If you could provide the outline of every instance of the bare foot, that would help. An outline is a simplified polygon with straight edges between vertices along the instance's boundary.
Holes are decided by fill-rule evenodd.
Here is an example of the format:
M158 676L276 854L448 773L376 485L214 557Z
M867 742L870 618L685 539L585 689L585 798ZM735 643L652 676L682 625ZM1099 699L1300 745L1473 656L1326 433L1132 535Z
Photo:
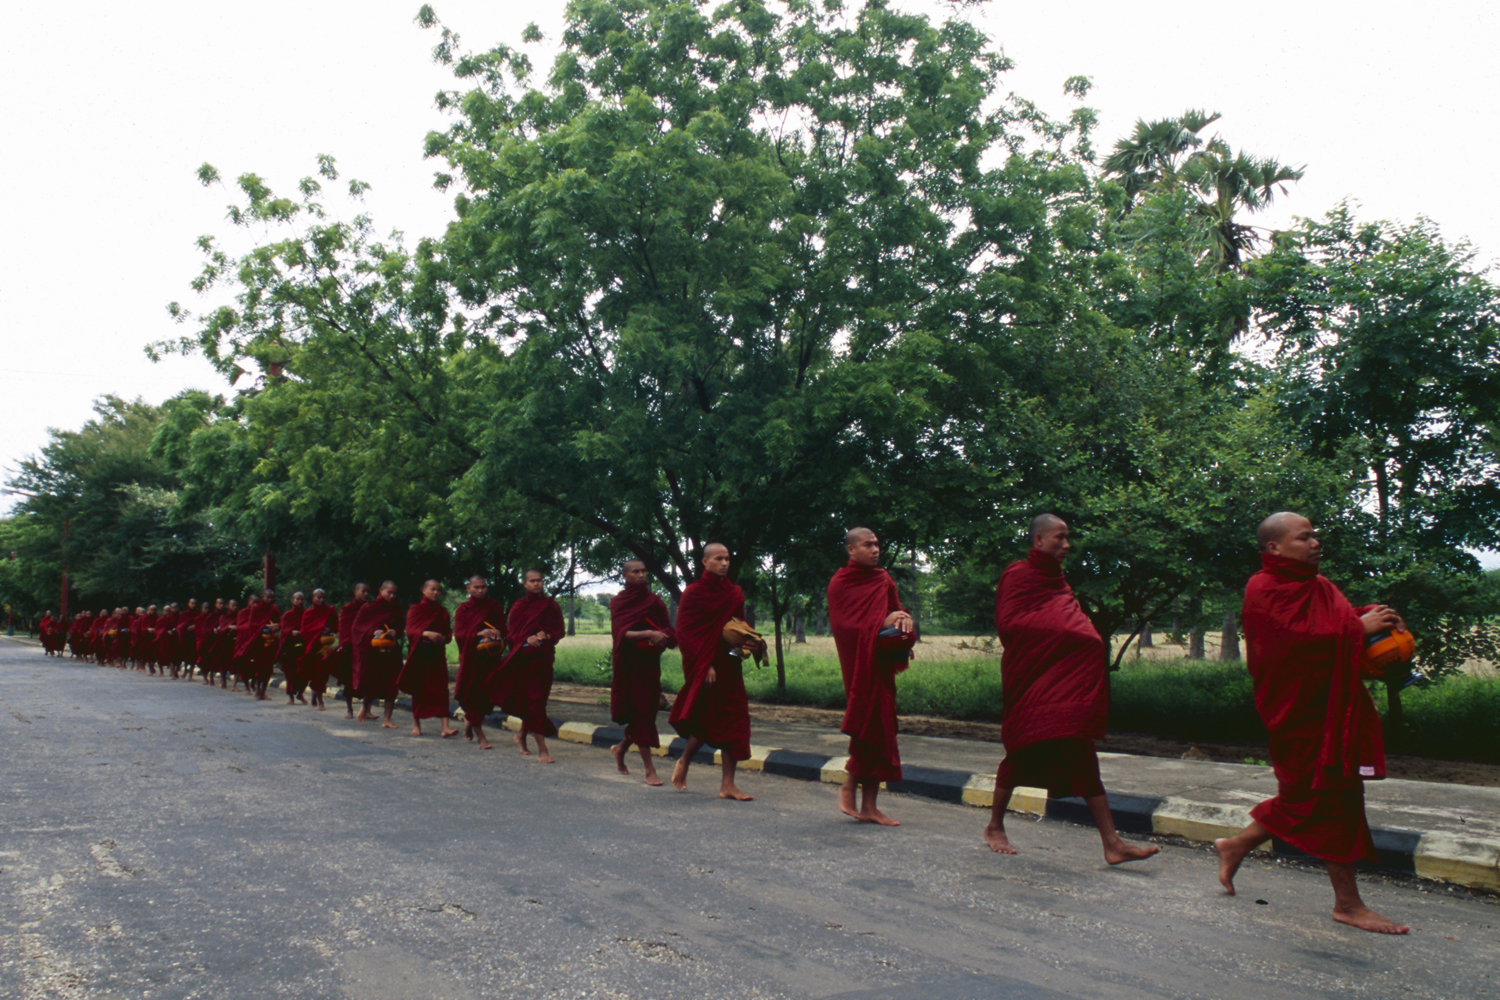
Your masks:
M353 717L357 722L373 721L374 716L365 709L361 709L359 713Z
M628 774L630 773L624 759L625 748L623 743L610 747L610 753L614 757L616 764L618 773L623 774Z
M859 819L859 813L856 806L856 791L852 785L846 784L840 786L838 795L840 812L852 818Z
M456 728L445 727L440 732L440 736L443 738L450 738L459 735L460 731Z
M316 705L316 710L321 712L326 710L326 706L320 703Z
M1410 930L1408 926L1398 924L1361 904L1346 910L1334 909L1332 915L1334 920L1360 929L1376 933L1399 935L1407 934Z
M482 737L476 745L476 749L483 750L488 750L493 749L492 744L490 744L486 738Z
M299 694L296 699L299 702L304 705L308 704L307 700L303 695Z
M736 801L752 801L753 797L744 793L732 784L722 785L718 794L721 799L726 799Z
M1110 866L1136 861L1143 860L1159 853L1160 848L1154 845L1148 847L1138 846L1117 838L1114 843L1105 847L1104 852L1105 859Z
M472 723L466 723L464 729L464 734L466 741L473 741L473 727Z
M1003 827L990 822L984 829L984 840L993 852L1004 854L1018 854L1017 850L1012 846Z
M1235 895L1236 891L1232 881L1248 852L1238 847L1231 838L1219 838L1212 843L1220 859L1219 880L1227 895Z
M414 724L412 731L409 734L409 736L416 737L420 737L422 734L419 725Z
M387 719L383 719L381 728L394 729L398 728L395 723Z
M889 827L900 826L899 822L886 815L879 810L871 807L865 807L857 816L860 822L871 823Z
M673 788L679 791L686 791L687 787L686 777L688 768L688 762L685 754L684 757L680 758L674 766L670 781Z
M550 755L550 752L542 751L538 757L538 762L542 764L551 764L556 762L554 758Z
M649 786L655 787L659 787L663 785L663 781L655 770L653 769L646 772L644 778L644 783Z
M514 736L514 741L522 755L531 755L531 752L527 745L526 738L524 733L519 732Z

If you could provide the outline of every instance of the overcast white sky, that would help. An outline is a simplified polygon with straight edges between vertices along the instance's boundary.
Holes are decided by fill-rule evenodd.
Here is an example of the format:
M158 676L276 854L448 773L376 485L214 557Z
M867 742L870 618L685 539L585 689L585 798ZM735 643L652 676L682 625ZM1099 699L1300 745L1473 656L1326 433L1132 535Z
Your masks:
M45 443L47 427L75 428L91 416L91 401L105 392L159 401L188 386L223 392L225 385L199 358L148 363L142 345L179 334L164 310L169 300L199 307L187 284L199 267L194 238L232 229L223 218L230 192L197 185L193 171L207 160L227 178L252 170L289 195L320 152L334 154L344 175L372 183L364 204L381 230L401 228L410 239L442 231L451 198L430 188L434 165L420 158L424 134L444 123L431 98L452 79L429 59L436 35L412 24L420 0L260 0L252 5L181 2L24 4L9 0L0 45L0 89L4 142L0 168L0 467L7 469ZM1128 131L1137 118L1164 117L1195 106L1224 113L1219 129L1233 146L1308 168L1307 176L1264 221L1275 226L1295 215L1319 215L1345 196L1359 199L1366 217L1435 219L1449 238L1469 237L1488 261L1500 252L1500 200L1485 193L1499 143L1494 125L1500 17L1490 3L1323 0L1238 6L1164 0L1148 7L1085 0L1063 5L992 0L969 13L1018 65L1003 85L1059 114L1071 108L1060 84L1074 73L1093 76L1101 147ZM563 1L433 0L439 16L473 48L516 42L530 19L556 40ZM944 11L929 0L897 4Z

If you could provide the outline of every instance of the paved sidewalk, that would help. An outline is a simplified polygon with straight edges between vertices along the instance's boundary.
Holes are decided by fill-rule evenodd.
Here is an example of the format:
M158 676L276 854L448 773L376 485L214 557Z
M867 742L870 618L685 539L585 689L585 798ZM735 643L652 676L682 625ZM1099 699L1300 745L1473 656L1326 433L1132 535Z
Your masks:
M1366 784L1367 812L1380 858L1380 867L1500 893L1500 788L1493 788L1390 779ZM1174 759L1100 752L1101 770L1117 825L1126 833L1171 835L1203 843L1240 831L1249 821L1249 808L1276 793L1275 776L1269 767ZM992 806L995 769L1004 752L998 743L902 734L900 741L904 777L888 789L988 809ZM752 758L740 767L802 780L843 783L847 737L817 725L753 722ZM607 748L621 740L622 731L609 720L607 706L554 701L548 706L564 740ZM1085 823L1091 821L1081 799L1049 798L1045 790L1020 788L1009 806L1015 812ZM488 722L516 730L520 721L497 713ZM679 738L661 749L662 755L680 755L685 742ZM663 711L659 720L664 740L672 734ZM1298 853L1277 841L1272 848L1279 853Z

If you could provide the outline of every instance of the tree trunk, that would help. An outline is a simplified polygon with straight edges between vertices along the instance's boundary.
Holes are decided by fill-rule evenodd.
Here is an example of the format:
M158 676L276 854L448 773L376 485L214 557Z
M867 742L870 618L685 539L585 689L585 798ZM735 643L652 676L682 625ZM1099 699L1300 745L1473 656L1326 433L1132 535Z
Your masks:
M786 675L783 650L783 642L782 615L774 615L775 620L774 625L775 663L777 674L777 689L779 694L784 696L786 692Z
M674 629L678 614L679 602L679 595L672 594L668 603L669 617Z
M1192 630L1189 643L1188 660L1205 660L1205 630L1201 622L1202 612L1202 596L1195 595L1190 601L1189 608L1189 615Z
M1142 622L1137 644L1139 649L1154 648L1154 644L1152 630L1149 622Z
M916 550L914 546L910 549L911 561L912 606L911 611L913 633L917 641L921 642L919 575Z
M1387 696L1387 712L1382 729L1388 743L1399 747L1404 741L1405 732L1404 725L1404 711L1401 699L1401 690L1408 672L1395 666L1384 682ZM1402 674L1400 681L1393 679L1393 674Z
M794 644L800 643L804 645L807 641L804 620L804 614L800 611L796 611L793 616L793 630L794 636L793 640Z
M754 605L750 602L746 602L744 606L744 620L751 628L755 628L755 618Z
M1236 613L1232 609L1224 613L1221 636L1221 647L1219 655L1220 661L1236 661L1242 659L1239 640L1239 633Z
M826 636L828 629L828 621L825 607L820 607L817 611L815 617L815 634L820 637Z
M568 607L567 636L571 637L575 636L576 630L576 606L577 600L575 595L570 594L568 598Z

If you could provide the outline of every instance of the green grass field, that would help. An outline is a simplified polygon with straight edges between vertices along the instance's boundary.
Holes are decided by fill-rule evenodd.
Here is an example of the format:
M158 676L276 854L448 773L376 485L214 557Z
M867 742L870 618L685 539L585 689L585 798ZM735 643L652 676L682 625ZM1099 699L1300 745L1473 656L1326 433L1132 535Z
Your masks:
M1266 734L1254 707L1250 678L1242 662L1127 660L1111 678L1110 730L1190 740L1262 744ZM1463 676L1426 688L1409 688L1403 694L1409 733L1386 735L1391 751L1444 758L1500 762L1500 678ZM901 712L966 721L1000 722L1002 706L998 655L966 647L955 637L923 642L911 667L897 679ZM753 700L831 709L844 708L841 674L829 640L821 640L791 647L786 653L787 685L785 696L777 692L775 666L747 671L747 688ZM607 687L610 681L609 646L607 636L579 636L558 646L556 679L573 684ZM663 657L663 687L672 693L682 684L680 659L673 651ZM1383 716L1385 709L1384 690L1375 684L1372 693Z

